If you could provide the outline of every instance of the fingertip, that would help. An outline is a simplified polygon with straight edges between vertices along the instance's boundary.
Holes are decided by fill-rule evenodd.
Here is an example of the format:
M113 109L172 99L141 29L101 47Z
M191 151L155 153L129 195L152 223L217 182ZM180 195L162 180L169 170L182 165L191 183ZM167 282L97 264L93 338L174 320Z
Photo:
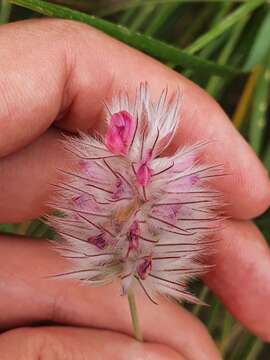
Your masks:
M266 211L270 205L270 181L268 173L259 159L250 147L247 146L246 152L251 154L243 161L241 161L241 167L234 178L231 184L237 190L239 195L238 197L243 199L238 211L234 210L237 206L237 200L233 191L230 201L230 209L234 208L231 212L237 218L241 220L248 220L257 217Z

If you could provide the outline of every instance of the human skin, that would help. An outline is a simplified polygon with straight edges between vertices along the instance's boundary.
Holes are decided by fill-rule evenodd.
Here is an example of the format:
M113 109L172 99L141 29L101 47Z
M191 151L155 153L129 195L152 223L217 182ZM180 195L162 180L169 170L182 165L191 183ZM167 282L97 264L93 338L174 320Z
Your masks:
M153 59L87 26L74 22L49 19L19 22L1 26L0 39L1 56L0 61L0 222L20 222L43 214L51 191L50 184L57 182L59 175L57 168L68 166L69 160L60 143L61 131L75 132L79 129L90 133L95 129L103 131L103 101L109 101L114 93L124 89L132 96L140 81L148 81L152 96L157 97L166 85L172 90L180 87L183 97L180 126L170 150L184 144L204 140L213 140L202 155L209 162L223 164L228 175L213 181L213 186L223 192L230 221L217 233L217 251L207 261L216 266L204 279L235 317L254 333L266 340L270 340L270 256L268 247L259 230L249 221L266 210L270 203L270 182L265 170L249 146L234 128L218 104L196 85ZM48 242L20 237L2 235L0 242L0 325L3 332L0 336L1 360L14 359L65 359L163 359L216 360L220 356L205 327L191 314L175 303L164 299L158 307L142 296L138 295L138 305L142 328L146 343L140 344L133 339L127 300L121 296L118 283L99 288L81 287L74 281L48 279L43 276L64 271L68 268L67 261L52 251Z

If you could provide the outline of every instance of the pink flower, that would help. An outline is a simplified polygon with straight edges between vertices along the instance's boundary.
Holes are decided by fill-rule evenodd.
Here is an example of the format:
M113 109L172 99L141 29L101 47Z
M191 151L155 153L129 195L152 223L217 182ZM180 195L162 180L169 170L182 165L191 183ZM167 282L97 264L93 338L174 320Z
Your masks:
M223 173L222 166L201 164L198 160L198 153L206 143L198 143L188 147L182 145L172 156L162 157L162 153L170 144L178 125L180 102L179 95L175 94L168 100L167 89L164 90L156 103L150 100L147 84L141 83L134 102L130 102L127 95L114 98L108 107L107 120L107 132L103 140L83 134L78 137L67 138L65 146L73 155L78 165L76 169L65 172L65 180L58 185L53 204L56 209L63 213L63 217L50 216L49 221L64 241L65 245L58 246L60 252L73 262L73 270L60 276L67 278L79 279L90 285L109 283L116 278L120 279L125 294L131 286L141 288L148 297L155 302L159 293L190 301L197 301L185 288L187 280L206 271L207 267L200 262L201 257L211 250L211 236L218 227L222 219L218 212L221 202L219 194L209 188L208 180Z

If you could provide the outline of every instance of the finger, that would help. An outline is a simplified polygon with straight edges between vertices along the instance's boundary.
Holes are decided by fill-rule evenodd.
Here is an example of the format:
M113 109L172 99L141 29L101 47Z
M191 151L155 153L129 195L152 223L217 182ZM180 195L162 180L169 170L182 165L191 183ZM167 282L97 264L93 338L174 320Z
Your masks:
M78 326L88 326L125 333L132 336L130 315L126 297L121 296L120 285L116 283L111 285L95 288L89 288L85 286L80 286L74 281L46 279L47 275L55 274L68 270L66 259L62 258L52 250L47 242L40 240L7 237L2 236L0 243L0 272L1 276L0 289L1 294L0 301L0 309L4 309L0 314L0 325L5 329L45 321L52 321L56 323ZM138 310L143 334L146 341L166 345L181 353L187 359L215 360L220 358L213 342L204 326L187 311L175 303L164 300L160 305L156 305L149 301L144 294L138 294L137 299Z
M50 184L56 184L59 180L59 173L58 169L64 170L66 165L68 167L70 163L62 146L59 141L61 137L58 130L50 129L43 135L30 145L27 146L17 153L10 155L0 160L0 219L0 223L16 223L37 217L46 211L46 205L52 192L53 188Z
M136 360L140 359L155 360L185 360L182 356L166 346L158 344L144 343L140 343L125 335L114 332L92 329L87 329L71 327L43 327L39 328L22 328L9 331L0 336L1 360L9 360L14 359L21 360L25 359L29 360L48 359L69 359L78 360L82 359L101 360L105 360L109 359L114 360Z
M270 315L269 311L270 293L270 256L269 247L259 230L252 223L236 221L232 221L221 233L221 241L219 242L217 252L210 261L215 264L214 270L209 273L205 279L208 286L219 296L221 300L234 316L252 331L265 340L270 341Z
M224 164L226 173L232 174L219 180L216 186L228 195L226 199L231 205L232 214L241 218L248 218L257 215L266 209L270 202L270 186L268 176L253 152L237 132L221 109L205 92L188 80L154 60L122 44L87 26L78 23L52 20L13 23L3 26L0 36L1 57L0 62L1 69L0 86L3 95L0 101L0 154L5 155L24 145L40 134L57 118L62 118L58 125L70 130L90 130L97 124L101 127L103 100L110 101L112 94L124 89L132 96L140 81L147 80L151 86L152 97L156 98L167 84L172 92L179 86L184 96L182 107L182 124L174 142L177 146L187 141L192 142L199 140L216 140L208 147L206 156L209 161ZM20 73L16 66L20 63Z

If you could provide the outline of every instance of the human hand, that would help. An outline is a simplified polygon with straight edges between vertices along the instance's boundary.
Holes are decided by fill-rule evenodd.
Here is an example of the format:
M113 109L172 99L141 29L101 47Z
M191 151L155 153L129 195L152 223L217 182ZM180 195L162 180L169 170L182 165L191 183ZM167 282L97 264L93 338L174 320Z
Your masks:
M2 26L0 36L1 57L0 62L0 157L0 222L18 222L38 216L43 212L50 193L50 184L57 181L57 168L64 166L68 160L58 141L61 137L60 129L74 132L79 129L89 132L96 127L102 132L101 112L104 100L110 100L112 93L125 89L132 95L140 81L148 80L153 96L158 95L164 86L174 89L179 86L184 95L182 110L181 126L172 146L204 140L216 140L207 146L205 157L212 162L222 163L230 176L219 178L213 185L224 193L225 201L230 204L227 214L232 217L225 229L216 235L223 241L218 242L218 251L210 260L217 265L205 278L207 285L217 294L233 315L252 331L270 341L270 316L267 310L270 297L270 257L268 247L258 230L248 220L262 213L270 204L270 183L265 171L252 151L233 127L219 106L196 85L152 59L122 44L87 26L78 23L54 20L32 20ZM120 297L119 287L112 285L96 289L77 286L73 281L56 281L44 279L44 275L61 272L67 268L66 261L53 252L47 242L3 235L0 242L0 326L5 331L0 337L1 359L36 359L41 355L48 359L69 357L76 359L91 357L91 359L218 359L219 355L204 326L186 310L171 302L165 301L157 307L144 298L137 299L146 344L140 344L133 340L126 298Z

